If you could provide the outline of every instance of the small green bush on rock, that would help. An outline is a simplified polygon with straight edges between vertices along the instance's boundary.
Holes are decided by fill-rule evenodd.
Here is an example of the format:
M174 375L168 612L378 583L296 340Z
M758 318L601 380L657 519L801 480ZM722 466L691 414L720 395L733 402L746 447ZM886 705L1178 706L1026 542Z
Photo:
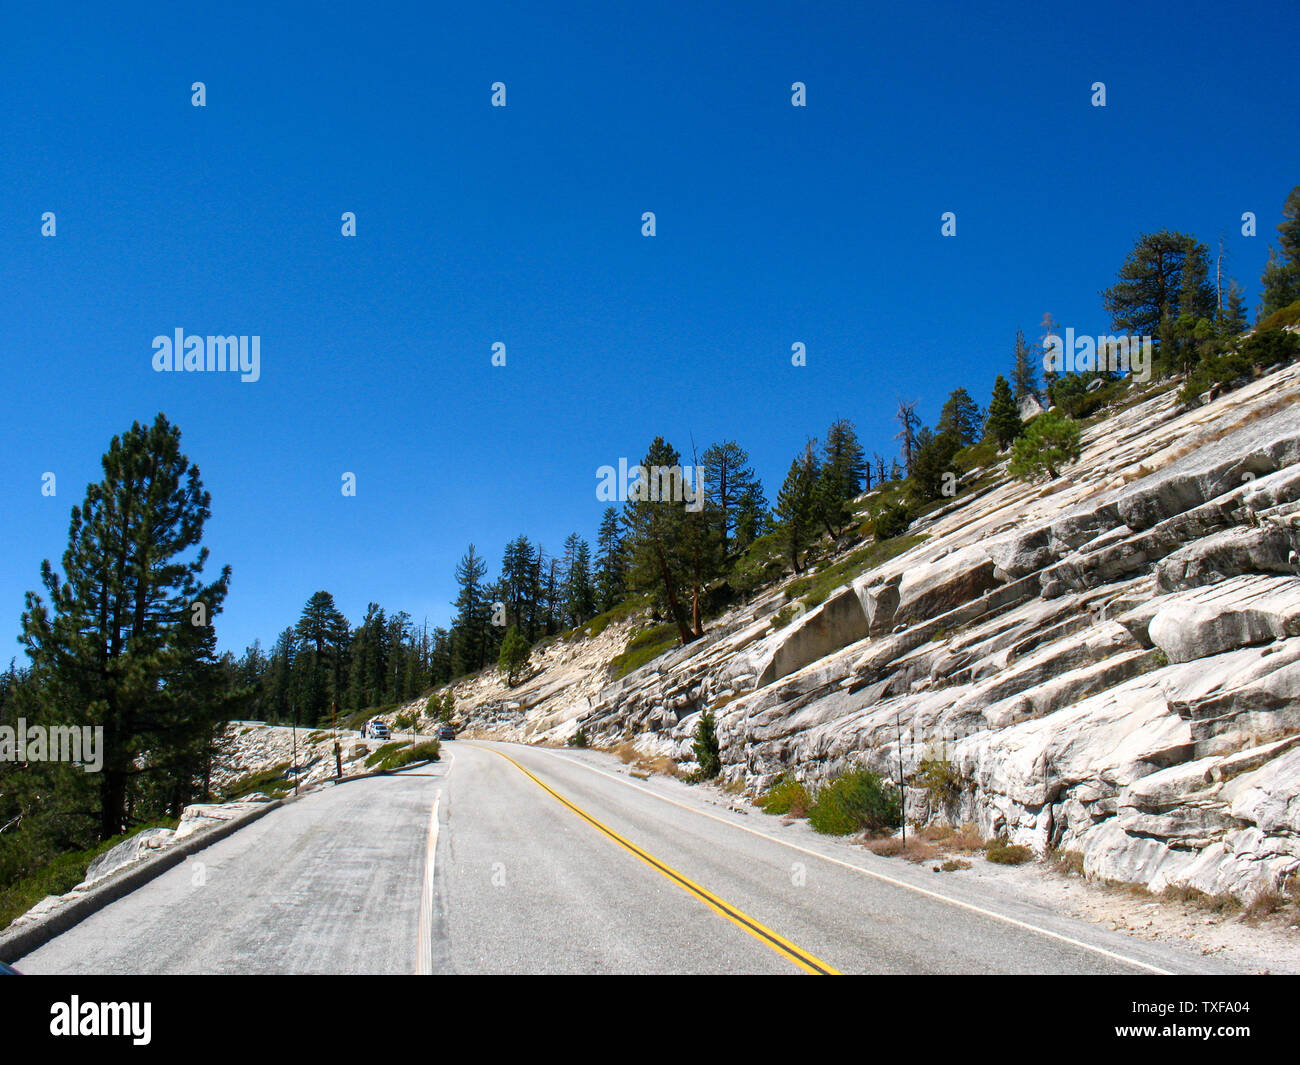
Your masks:
M814 829L825 834L846 835L862 831L876 833L897 828L901 823L901 803L897 787L869 770L848 770L818 789L809 812L809 821Z
M777 815L788 814L795 817L805 817L812 804L811 798L804 784L787 773L774 784L759 801L760 807L767 813Z

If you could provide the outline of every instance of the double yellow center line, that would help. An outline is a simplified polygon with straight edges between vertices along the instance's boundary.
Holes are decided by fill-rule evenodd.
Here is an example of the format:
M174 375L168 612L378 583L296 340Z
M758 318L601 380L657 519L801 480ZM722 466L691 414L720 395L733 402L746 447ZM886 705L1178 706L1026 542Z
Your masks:
M809 973L817 975L840 975L836 969L782 937L749 915L715 895L617 833L555 790L510 756L501 751L489 748L512 764L546 792L570 810L646 864L724 917L731 921L781 956Z

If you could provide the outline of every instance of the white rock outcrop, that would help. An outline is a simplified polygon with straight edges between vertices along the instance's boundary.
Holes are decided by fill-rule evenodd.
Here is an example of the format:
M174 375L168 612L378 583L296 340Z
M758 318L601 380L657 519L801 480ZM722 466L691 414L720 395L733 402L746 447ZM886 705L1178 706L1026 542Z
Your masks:
M633 624L608 628L600 639L545 648L538 672L513 694L488 674L456 687L460 711L473 727L514 739L562 743L580 724L595 743L635 742L639 749L687 761L700 710L714 709L726 777L758 789L790 771L814 784L854 764L906 775L909 817L976 822L982 831L1032 846L1080 851L1090 875L1162 887L1177 885L1244 896L1293 887L1300 876L1300 575L1300 367L1287 367L1189 411L1166 390L1087 429L1081 461L1045 489L1004 480L940 508L908 528L915 546L873 570L859 574L801 616L774 630L771 620L789 601L774 587L711 623L705 636L611 683L603 666L620 651ZM934 796L919 782L918 767L923 759L946 759L960 784L957 795Z

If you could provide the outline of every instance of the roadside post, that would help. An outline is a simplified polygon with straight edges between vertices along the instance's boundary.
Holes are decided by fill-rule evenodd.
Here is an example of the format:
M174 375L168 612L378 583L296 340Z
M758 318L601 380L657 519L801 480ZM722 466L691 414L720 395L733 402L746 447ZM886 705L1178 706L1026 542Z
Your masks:
M905 797L905 783L903 767L903 753L901 739L901 714L896 710L896 740L898 748L898 764L900 799L901 840L904 854L906 854L906 820Z
M340 779L342 775L341 756L341 749L338 738L337 732L336 709L336 703L331 701L331 716L333 736L333 744L336 763L336 779Z

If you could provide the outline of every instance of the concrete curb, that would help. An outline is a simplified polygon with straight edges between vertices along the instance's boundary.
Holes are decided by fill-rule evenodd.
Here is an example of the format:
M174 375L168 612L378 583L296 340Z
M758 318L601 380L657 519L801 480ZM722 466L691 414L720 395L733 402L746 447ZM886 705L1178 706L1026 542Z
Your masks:
M0 934L0 960L10 964L37 949L83 920L184 861L187 857L212 845L291 800L287 798L262 803L256 808L225 823L200 832L150 858L134 863L113 874L78 898L33 921Z

